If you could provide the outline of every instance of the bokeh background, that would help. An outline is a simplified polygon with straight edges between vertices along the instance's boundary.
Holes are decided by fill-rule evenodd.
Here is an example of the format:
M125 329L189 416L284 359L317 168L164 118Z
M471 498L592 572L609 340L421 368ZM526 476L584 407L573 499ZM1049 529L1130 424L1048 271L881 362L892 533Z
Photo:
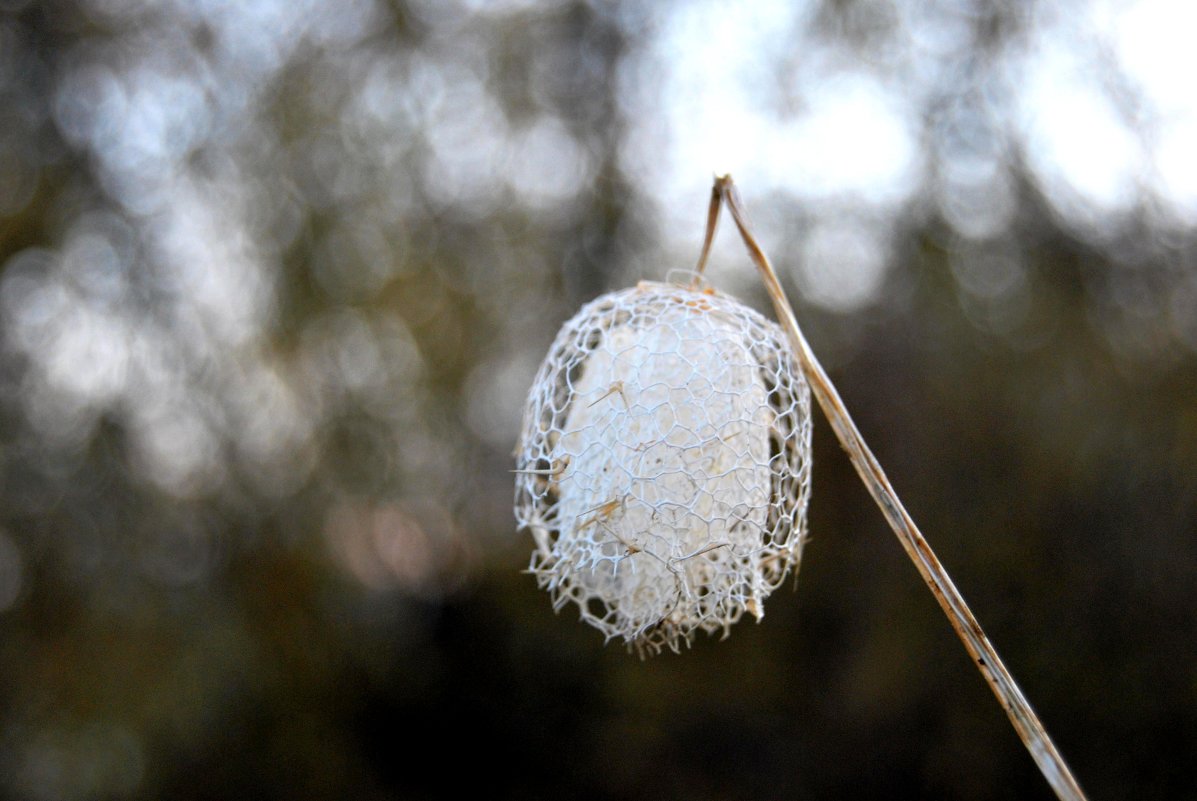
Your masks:
M558 325L592 296L695 263L713 172L732 171L813 343L890 476L1094 799L1196 797L1197 650L1197 17L1188 3L1163 0L798 0L754 3L473 0L0 0L0 796L13 799L590 798L1050 798L1048 788L819 418L809 544L796 585L770 597L764 622L643 662L550 605L526 574L530 535L513 531L510 472L523 395ZM768 306L740 244L724 229L709 273L715 284L762 310Z

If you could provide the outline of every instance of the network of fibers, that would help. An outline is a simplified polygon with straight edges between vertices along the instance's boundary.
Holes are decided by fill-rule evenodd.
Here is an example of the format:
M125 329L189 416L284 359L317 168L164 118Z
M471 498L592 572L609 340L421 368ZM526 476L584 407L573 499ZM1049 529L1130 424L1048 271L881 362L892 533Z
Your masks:
M644 654L688 642L695 631L724 632L747 612L760 619L765 597L798 567L805 535L810 482L810 391L782 329L738 301L711 291L642 281L637 287L604 295L583 307L559 332L531 388L517 451L516 518L535 538L529 571L551 592L555 609L575 603L582 619Z

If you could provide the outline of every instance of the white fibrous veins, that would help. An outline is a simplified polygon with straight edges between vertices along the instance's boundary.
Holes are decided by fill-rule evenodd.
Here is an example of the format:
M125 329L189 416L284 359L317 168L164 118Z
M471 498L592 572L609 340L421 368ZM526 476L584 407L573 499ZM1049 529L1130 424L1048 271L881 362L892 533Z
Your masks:
M765 598L798 566L806 533L806 511L810 488L810 391L781 328L734 299L706 290L643 282L635 288L607 294L588 304L560 330L531 388L517 452L515 516L535 539L529 570L551 594L556 609L575 603L582 619L644 654L688 642L696 630L724 633L747 612L760 619Z

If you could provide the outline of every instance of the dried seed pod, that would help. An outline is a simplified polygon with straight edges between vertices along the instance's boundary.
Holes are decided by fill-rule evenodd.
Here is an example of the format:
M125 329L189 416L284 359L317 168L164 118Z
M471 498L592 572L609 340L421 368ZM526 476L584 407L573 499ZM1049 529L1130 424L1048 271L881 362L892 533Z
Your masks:
M765 597L798 565L806 532L806 511L810 488L810 391L783 331L775 324L731 298L708 291L643 281L639 286L596 298L563 326L540 369L530 393L517 452L515 515L535 538L530 570L551 593L555 609L575 602L582 617L610 638L620 637L643 654L688 642L694 631L725 632L747 611L760 619Z

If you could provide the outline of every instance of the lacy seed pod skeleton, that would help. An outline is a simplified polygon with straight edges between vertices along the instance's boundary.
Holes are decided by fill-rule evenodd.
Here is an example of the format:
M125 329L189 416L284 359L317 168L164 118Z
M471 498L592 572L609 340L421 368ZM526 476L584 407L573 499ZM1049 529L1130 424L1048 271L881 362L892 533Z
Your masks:
M746 611L761 618L764 599L798 564L805 535L805 518L810 482L810 392L784 333L777 325L734 300L707 289L643 282L635 288L600 296L564 325L541 368L530 393L518 454L516 516L536 540L530 570L552 594L557 608L574 601L584 621L644 652L677 647L697 630L726 632ZM553 465L568 465L550 478Z

